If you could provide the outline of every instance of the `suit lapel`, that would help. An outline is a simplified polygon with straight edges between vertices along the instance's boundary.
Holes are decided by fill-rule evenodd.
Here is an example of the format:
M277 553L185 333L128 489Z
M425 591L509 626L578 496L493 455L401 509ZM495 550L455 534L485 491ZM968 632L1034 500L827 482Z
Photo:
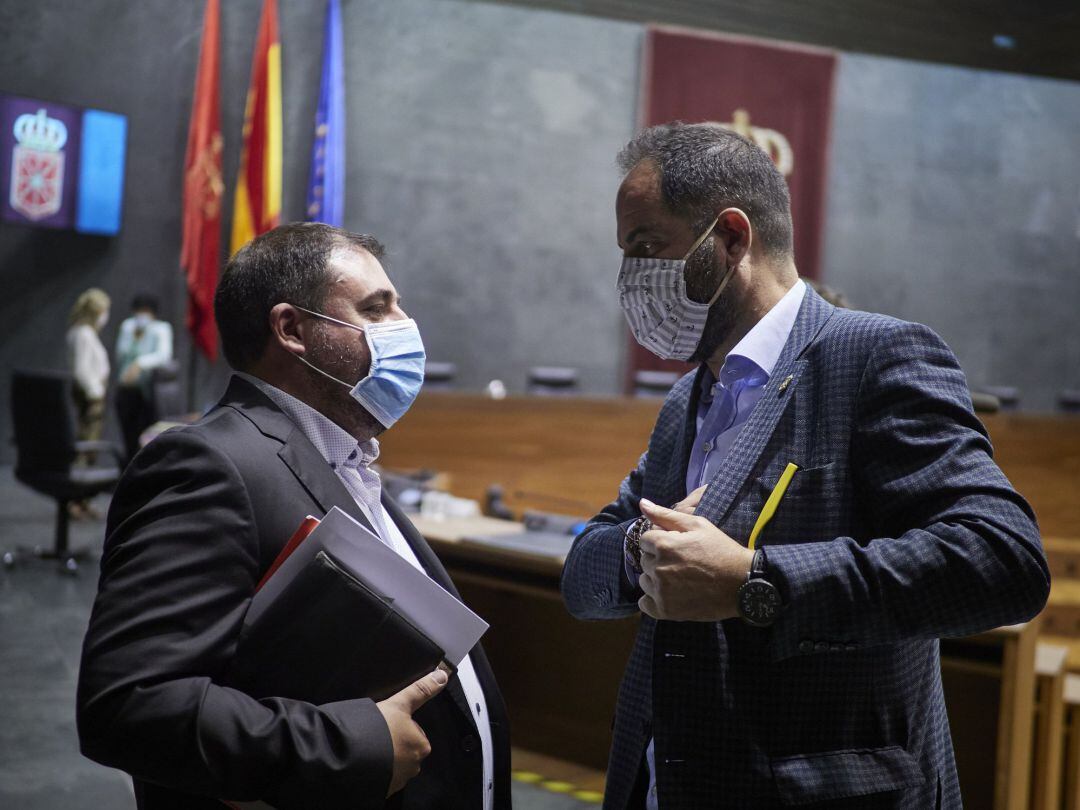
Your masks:
M727 513L773 433L786 407L793 396L807 363L801 357L836 309L808 287L791 332L761 397L724 460L711 480L699 506L698 513L706 515L717 525ZM695 409L688 415L693 419ZM685 472L685 463L681 469Z
M370 522L336 474L296 424L258 389L240 377L233 377L222 402L237 410L254 424L265 435L282 443L277 454L318 506L325 513L336 505L370 530L375 531Z

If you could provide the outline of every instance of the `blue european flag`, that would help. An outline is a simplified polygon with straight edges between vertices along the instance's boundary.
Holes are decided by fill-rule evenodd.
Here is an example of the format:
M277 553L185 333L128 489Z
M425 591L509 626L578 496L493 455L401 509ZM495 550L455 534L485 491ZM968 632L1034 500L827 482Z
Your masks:
M344 225L345 137L345 119L343 50L339 0L328 0L325 30L324 52L307 198L307 220L322 222L339 227Z

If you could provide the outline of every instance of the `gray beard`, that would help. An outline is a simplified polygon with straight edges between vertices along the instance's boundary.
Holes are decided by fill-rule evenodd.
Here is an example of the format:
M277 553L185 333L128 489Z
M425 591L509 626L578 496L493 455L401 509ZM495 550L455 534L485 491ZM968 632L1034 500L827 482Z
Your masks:
M707 361L730 334L737 320L738 308L732 289L728 286L710 309L697 347L687 362L698 364ZM696 302L705 303L711 298L728 268L718 267L713 240L708 240L687 260L686 271L687 296Z

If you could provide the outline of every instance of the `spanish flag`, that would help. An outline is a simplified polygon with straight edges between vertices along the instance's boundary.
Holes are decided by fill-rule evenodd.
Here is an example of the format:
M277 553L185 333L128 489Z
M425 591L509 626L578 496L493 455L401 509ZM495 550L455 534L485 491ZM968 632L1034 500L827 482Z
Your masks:
M241 164L235 195L230 251L234 253L254 237L279 225L282 193L282 115L280 46L276 0L264 0L254 55L251 82L246 101Z

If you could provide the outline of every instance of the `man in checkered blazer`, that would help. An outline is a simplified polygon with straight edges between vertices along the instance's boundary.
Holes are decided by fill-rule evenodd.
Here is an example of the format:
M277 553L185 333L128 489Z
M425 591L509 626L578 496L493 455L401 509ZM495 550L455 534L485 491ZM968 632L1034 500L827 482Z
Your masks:
M799 280L792 257L788 187L767 156L747 140L716 125L673 125L646 129L619 156L625 175L616 203L619 244L626 253L619 282L620 301L639 342L662 357L694 361L699 367L675 384L661 411L646 451L608 506L577 537L563 572L562 592L570 612L585 620L644 615L619 694L604 806L611 810L729 808L961 808L961 802L941 685L938 637L970 634L1033 618L1047 601L1049 576L1033 514L996 465L986 432L973 413L966 380L951 351L929 328L883 316L834 308ZM768 499L776 506L770 521L762 514Z

